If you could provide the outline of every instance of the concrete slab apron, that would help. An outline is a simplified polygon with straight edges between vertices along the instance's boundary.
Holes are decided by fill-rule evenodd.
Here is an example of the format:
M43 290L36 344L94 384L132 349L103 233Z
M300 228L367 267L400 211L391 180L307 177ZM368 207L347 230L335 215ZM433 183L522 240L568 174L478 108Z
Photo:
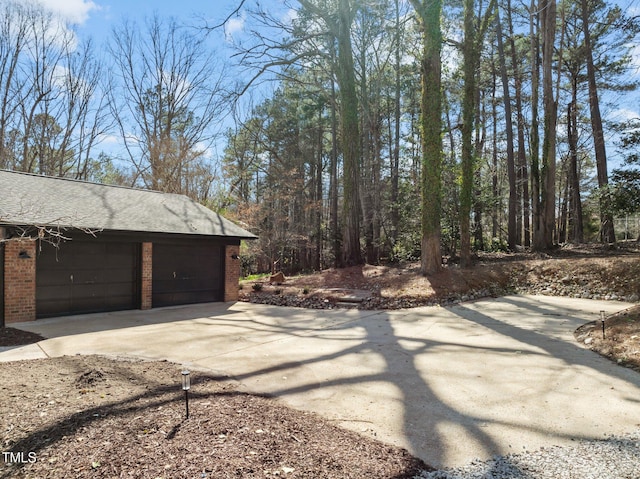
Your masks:
M586 321L598 319L600 310L611 312L630 306L623 303L544 297L513 296L442 308L438 307L388 312L347 310L314 311L239 303L230 308L215 305L117 314L81 317L73 331L83 324L85 333L62 336L39 343L39 347L50 356L81 353L123 354L152 359L166 359L235 376L245 390L278 395L292 406L316 412L348 428L406 448L434 466L456 466L477 458L570 443L573 438L600 438L607 434L622 434L637 428L640 421L640 375L619 367L574 343L572 335L575 328ZM49 336L61 331L61 319L18 325Z

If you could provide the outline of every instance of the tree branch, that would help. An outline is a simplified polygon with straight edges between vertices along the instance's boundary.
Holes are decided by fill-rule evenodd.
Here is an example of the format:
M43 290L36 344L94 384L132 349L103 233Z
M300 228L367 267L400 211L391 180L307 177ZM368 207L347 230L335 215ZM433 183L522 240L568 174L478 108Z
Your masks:
M223 21L218 24L211 26L206 25L206 20L205 23L204 29L208 31L211 31L224 27L225 25L230 19L238 14L244 5L246 0L241 0L237 8L234 9Z

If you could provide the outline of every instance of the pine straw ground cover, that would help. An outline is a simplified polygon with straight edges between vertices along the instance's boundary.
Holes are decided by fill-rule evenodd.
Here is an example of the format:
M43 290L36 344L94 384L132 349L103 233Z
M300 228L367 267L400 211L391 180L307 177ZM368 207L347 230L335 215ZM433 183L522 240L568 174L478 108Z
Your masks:
M336 290L357 290L361 293L368 293L366 299L351 306L361 309L395 309L438 304L444 306L467 300L517 293L550 295L594 299L617 299L632 302L640 301L640 242L620 242L615 248L608 245L569 245L543 253L478 253L473 268L463 268L450 260L439 273L426 276L421 275L419 262L381 265L364 265L324 270L320 272L289 277L282 283L269 283L269 276L255 280L241 281L240 300L282 306L328 309L336 307Z
M0 451L4 452L0 466L0 478L263 478L408 478L429 467L402 449L384 444L342 429L315 415L290 409L273 399L240 393L232 381L200 372L191 372L190 417L185 419L184 396L180 386L180 366L172 363L116 360L99 356L75 356L40 360L0 363Z
M606 317L605 322L604 335L602 328L602 321L591 322L582 326L574 333L578 342L582 343L588 348L615 362L620 365L633 369L640 372L640 304Z

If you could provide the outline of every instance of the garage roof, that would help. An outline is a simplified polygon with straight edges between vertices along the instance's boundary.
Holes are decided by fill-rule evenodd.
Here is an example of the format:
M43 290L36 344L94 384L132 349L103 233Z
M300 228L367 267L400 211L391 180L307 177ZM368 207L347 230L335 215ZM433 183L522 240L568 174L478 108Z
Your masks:
M30 225L102 230L185 234L254 239L254 235L214 212L183 195L93 183L63 178L49 177L10 171L0 170L0 224Z

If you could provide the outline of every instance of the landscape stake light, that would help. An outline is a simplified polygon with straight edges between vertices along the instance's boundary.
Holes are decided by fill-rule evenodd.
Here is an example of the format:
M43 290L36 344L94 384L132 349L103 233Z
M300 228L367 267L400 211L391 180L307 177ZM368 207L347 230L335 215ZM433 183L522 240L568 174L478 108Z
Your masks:
M187 370L183 370L181 374L182 374L182 388L185 394L186 417L188 420L189 416L188 393L188 392L190 388L190 372Z
M602 327L602 333L603 341L605 338L605 312L606 311L602 310L600 312Z

